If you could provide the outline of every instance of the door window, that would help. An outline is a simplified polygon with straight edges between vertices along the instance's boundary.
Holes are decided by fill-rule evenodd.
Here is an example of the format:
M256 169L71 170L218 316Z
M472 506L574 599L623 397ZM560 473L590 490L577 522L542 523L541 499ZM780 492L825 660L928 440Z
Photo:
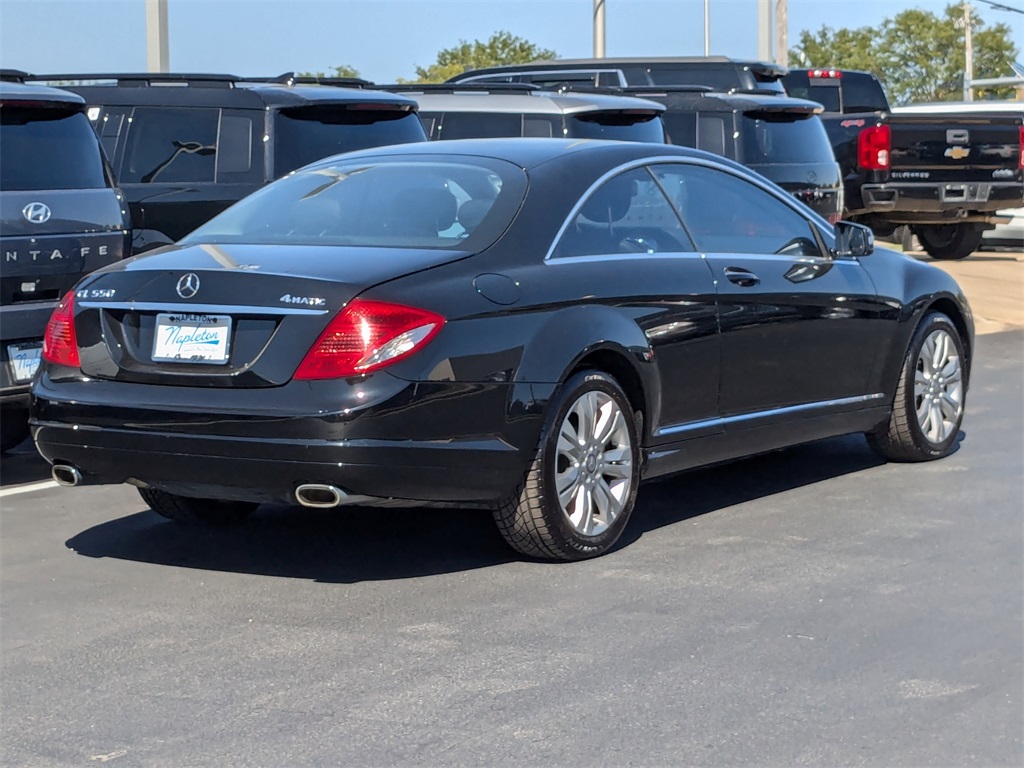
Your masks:
M617 254L650 254L662 252L693 252L693 246L686 234L673 207L646 168L637 168L611 178L590 195L564 232L553 253L553 257L566 257Z
M702 166L675 164L654 166L653 172L665 188L699 250L708 253L780 254L798 256L823 256L809 221L783 202L759 187L729 173Z
M133 114L120 178L121 182L151 183L182 182L213 182L215 178L219 109L161 108L137 107Z

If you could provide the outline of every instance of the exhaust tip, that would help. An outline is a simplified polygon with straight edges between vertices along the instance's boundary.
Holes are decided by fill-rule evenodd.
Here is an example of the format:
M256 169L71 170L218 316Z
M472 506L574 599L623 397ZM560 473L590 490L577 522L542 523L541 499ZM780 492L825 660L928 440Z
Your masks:
M302 484L295 490L295 497L300 505L312 508L330 508L338 506L347 495L340 489L334 486L322 484Z
M52 468L51 473L52 479L61 486L78 486L82 481L82 476L79 470L71 465L61 464L55 464Z

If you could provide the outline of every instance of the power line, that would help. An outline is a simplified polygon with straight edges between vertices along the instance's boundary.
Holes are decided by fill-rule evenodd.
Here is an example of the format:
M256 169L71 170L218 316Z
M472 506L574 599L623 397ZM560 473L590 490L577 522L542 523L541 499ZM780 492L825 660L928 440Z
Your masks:
M1018 13L1024 15L1024 10L1000 4L991 0L977 0L995 9L1009 12Z

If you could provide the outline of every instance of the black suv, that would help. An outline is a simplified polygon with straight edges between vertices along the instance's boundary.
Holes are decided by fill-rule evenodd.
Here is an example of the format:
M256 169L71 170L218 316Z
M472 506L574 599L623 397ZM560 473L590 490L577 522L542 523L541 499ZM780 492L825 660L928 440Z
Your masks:
M697 148L733 159L756 171L785 189L833 224L840 219L843 208L843 179L825 128L819 116L823 108L816 102L776 95L735 93L714 93L709 87L697 86L598 88L601 93L636 96L665 105L666 111L661 115L669 143Z
M121 193L114 187L113 178L85 112L86 104L80 96L57 89L23 84L23 72L0 70L0 252L4 256L0 265L0 452L16 446L28 436L27 412L29 383L39 364L47 321L59 300L84 274L124 257L130 245L129 225Z
M755 91L784 94L785 90L780 80L790 70L774 63L733 59L718 56L698 57L560 59L471 70L449 79L448 83L528 83L551 89L585 86L705 85L722 92Z
M274 79L258 79L212 74L143 74L74 74L33 76L35 81L73 81L81 84L65 87L82 96L114 170L115 176L129 203L133 227L133 252L137 253L176 241L249 193L299 167L332 154L383 145L427 140L417 116L415 101L399 95L367 90L365 81L329 81L327 86L287 75ZM353 88L331 87L335 84L352 84Z

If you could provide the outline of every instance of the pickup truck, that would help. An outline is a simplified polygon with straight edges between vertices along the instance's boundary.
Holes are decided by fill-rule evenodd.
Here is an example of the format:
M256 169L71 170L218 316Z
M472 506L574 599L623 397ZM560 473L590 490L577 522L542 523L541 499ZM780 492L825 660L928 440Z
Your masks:
M781 79L790 95L819 102L826 108L821 116L844 177L846 218L866 224L880 237L890 236L897 227L908 225L928 254L936 259L961 259L974 252L981 245L983 232L1001 221L997 211L1021 207L1024 196L1024 114L981 108L970 113L893 111L877 78L868 72L831 69L792 70Z

